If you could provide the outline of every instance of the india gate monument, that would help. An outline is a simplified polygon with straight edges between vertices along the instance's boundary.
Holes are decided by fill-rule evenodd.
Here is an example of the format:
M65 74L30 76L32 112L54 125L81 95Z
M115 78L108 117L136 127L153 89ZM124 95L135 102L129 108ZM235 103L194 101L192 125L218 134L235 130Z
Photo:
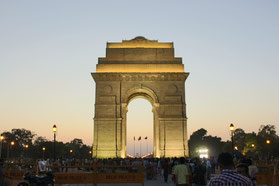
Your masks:
M177 157L188 156L187 125L185 90L185 81L190 73L184 73L184 66L182 63L182 58L175 57L173 43L169 42L159 42L156 40L149 40L140 36L130 40L124 40L121 42L111 42L107 43L106 56L99 58L95 73L91 73L96 85L94 128L93 157L100 158L105 158L126 157L127 139L127 106L134 98L145 98L152 104L153 120L153 154L155 158L164 157Z

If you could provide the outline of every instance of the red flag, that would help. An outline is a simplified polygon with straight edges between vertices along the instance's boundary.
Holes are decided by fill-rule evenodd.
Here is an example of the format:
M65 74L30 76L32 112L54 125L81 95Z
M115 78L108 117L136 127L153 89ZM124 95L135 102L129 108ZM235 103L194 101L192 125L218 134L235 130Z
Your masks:
M139 142L141 139L141 135L138 139Z
M147 137L146 135L145 139L149 138Z

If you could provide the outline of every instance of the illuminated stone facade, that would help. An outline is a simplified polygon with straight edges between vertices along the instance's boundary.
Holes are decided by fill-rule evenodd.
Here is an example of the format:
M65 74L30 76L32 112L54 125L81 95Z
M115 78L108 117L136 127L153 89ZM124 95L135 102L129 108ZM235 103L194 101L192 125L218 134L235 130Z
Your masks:
M182 58L178 58L174 57L174 52L173 43L162 43L155 40L148 40L143 37L137 37L131 40L124 40L120 43L107 43L106 54L106 58L99 58L98 61L96 73L91 73L96 83L96 95L94 125L93 157L101 158L114 157L126 157L127 138L126 129L127 107L130 101L139 97L147 99L153 105L154 125L153 143L154 147L154 157L175 157L188 156L187 127L187 123L185 97L185 81L190 73L184 73L184 66L182 63Z

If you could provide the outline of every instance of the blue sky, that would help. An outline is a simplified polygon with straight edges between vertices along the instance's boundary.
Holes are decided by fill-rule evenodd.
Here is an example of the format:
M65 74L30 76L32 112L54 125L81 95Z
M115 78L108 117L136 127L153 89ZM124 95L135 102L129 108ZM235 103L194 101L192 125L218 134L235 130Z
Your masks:
M237 1L161 1L91 1L55 0L41 1L34 0L26 1L8 1L0 0L0 7L0 123L2 132L14 128L24 128L29 129L40 135L51 138L51 126L55 123L58 127L58 139L68 141L76 137L81 138L88 144L92 144L92 139L95 93L95 85L90 73L95 71L98 57L105 56L106 42L119 42L124 39L131 39L140 35L150 39L162 42L174 42L175 56L183 58L185 69L190 75L186 82L186 95L188 122L188 135L200 128L206 128L209 134L220 136L225 140L229 138L228 125L232 123L248 132L255 131L263 124L272 124L279 128L279 98L278 74L279 64L279 23L279 2L257 0ZM138 119L132 113L140 114L142 110L149 110L149 103L136 100L130 104L136 105L131 111L131 122L130 128L137 125ZM142 113L147 119L145 128L152 132L152 112ZM127 131L131 135L145 135L135 133Z

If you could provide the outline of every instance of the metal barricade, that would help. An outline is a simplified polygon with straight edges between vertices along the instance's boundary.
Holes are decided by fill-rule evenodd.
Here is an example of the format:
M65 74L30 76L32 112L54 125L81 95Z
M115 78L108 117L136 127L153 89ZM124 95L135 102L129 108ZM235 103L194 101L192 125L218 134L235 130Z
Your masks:
M144 186L144 166L142 165L104 165L85 165L81 166L49 166L48 168L52 169L55 178L56 184L94 184L94 186L101 183L139 183Z

